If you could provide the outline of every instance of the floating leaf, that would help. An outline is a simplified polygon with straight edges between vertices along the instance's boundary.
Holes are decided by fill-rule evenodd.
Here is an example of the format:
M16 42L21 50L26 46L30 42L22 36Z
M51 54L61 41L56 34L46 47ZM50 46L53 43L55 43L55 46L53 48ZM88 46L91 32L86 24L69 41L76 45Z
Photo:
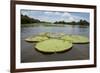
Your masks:
M44 36L48 37L51 33L49 32L42 32L44 33L39 33L38 36Z
M25 41L30 42L38 42L43 41L48 39L48 37L42 36L36 36L34 37L30 37L26 39L25 40Z
M47 36L50 38L60 38L66 34L60 33L52 33Z
M87 37L78 35L66 35L60 38L63 40L70 41L70 42L75 43L88 43L89 41L89 39Z
M70 49L72 47L72 43L71 43L67 41L60 40L56 39L50 39L43 41L36 44L35 48L40 51L43 52L49 53L52 52L60 52Z

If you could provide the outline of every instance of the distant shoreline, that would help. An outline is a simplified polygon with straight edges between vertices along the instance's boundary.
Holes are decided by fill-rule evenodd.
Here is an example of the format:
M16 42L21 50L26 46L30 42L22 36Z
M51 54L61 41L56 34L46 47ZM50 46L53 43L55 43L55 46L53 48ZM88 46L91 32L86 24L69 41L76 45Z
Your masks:
M48 26L59 27L65 27L67 25L71 25L76 26L73 24L59 24L47 23L29 23L27 24L21 24L21 27L32 27L41 26L50 27ZM81 25L77 24L75 25L84 26L90 26L88 25Z
M83 25L87 25L88 26L89 25L89 22L87 22L86 20L82 20L81 18L79 21L76 22L76 21L66 22L67 21L61 20L61 21L58 20L58 21L55 21L56 22L42 21L38 19L35 19L35 18L30 18L30 17L28 17L27 15L21 15L21 26L26 26L27 25L27 26L38 26L39 24L42 24L43 26L65 26L65 25L80 25L81 26L82 25L83 26ZM29 25L27 25L28 23ZM34 24L34 25L33 24ZM36 24L36 25L35 24ZM38 25L37 24L38 24Z

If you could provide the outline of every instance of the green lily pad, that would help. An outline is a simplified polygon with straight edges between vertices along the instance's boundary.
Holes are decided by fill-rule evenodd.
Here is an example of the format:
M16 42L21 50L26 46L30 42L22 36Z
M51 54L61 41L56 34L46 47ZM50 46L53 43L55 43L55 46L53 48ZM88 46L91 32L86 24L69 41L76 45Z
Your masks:
M51 38L59 38L65 35L64 33L55 33L47 32L43 32L45 33L41 33L37 36L45 36Z
M71 41L69 42L76 43L89 43L89 39L87 37L78 35L68 35L61 37L62 40Z
M25 40L25 41L30 42L38 42L43 41L48 39L48 37L42 36L36 36L34 37L30 37L26 39Z
M44 33L39 33L38 36L44 36L48 37L51 33L49 32L42 32Z
M66 34L60 33L52 33L47 36L50 38L60 38Z
M72 47L72 43L71 43L67 41L60 40L56 39L50 39L43 41L36 44L35 48L40 51L43 52L49 53L52 52L60 52L70 49Z

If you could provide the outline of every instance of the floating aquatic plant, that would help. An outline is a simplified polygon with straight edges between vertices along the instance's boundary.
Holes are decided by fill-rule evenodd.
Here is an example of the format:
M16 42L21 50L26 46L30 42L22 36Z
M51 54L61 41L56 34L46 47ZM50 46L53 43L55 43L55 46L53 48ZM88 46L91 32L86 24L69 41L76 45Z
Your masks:
M38 42L43 41L48 39L48 37L44 36L37 36L33 37L29 37L25 39L25 41L30 42Z
M60 34L56 33L52 33L47 36L50 38L55 38L59 39L66 34L62 33L58 33Z
M60 38L63 40L70 41L70 42L75 43L88 43L89 41L89 39L87 37L78 35L66 35Z
M31 43L36 42L37 42L35 46L35 48L39 51L47 53L57 52L61 52L69 49L74 45L71 44L76 43L82 43L80 44L84 43L88 43L89 41L89 39L87 37L79 35L66 35L63 33L58 33L60 34L56 33L52 33L46 32L45 33L41 33L36 36L29 37L24 40L28 42L33 42Z
M49 52L47 53L52 52L59 52L67 50L71 48L72 47L72 43L70 43L70 42L57 39L49 39L44 41L43 41L36 44L35 48L40 51L43 52Z

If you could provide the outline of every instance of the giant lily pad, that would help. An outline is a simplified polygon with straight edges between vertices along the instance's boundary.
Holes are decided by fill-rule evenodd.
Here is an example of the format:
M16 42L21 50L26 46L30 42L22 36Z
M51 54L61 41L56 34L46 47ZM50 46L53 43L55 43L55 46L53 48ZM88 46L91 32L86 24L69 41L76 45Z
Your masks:
M44 41L43 41L36 44L35 48L40 51L43 52L49 53L52 52L60 52L70 49L72 47L72 43L71 43L67 41L55 39L49 39Z
M50 38L60 38L66 34L63 33L52 33L47 36Z
M44 36L48 37L51 33L49 32L42 32L44 33L39 33L38 36Z
M61 39L72 42L73 43L88 43L89 41L89 39L87 37L78 35L68 35L61 37Z
M36 36L34 37L29 37L26 39L25 40L25 41L30 42L38 42L43 41L48 39L48 37L44 36Z
M46 32L38 34L40 36L45 36L51 38L59 38L65 35L64 33L53 33L49 32Z

